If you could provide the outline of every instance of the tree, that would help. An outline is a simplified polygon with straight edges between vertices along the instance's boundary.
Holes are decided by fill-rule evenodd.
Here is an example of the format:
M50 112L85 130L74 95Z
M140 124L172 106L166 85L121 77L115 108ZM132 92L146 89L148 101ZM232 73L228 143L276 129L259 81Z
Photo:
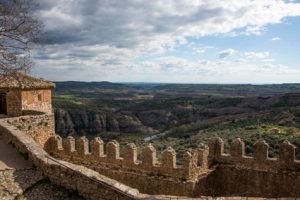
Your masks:
M31 67L30 49L31 44L37 40L41 29L41 24L37 18L33 14L35 8L37 4L32 0L0 0L0 75L2 75L18 71L28 71Z

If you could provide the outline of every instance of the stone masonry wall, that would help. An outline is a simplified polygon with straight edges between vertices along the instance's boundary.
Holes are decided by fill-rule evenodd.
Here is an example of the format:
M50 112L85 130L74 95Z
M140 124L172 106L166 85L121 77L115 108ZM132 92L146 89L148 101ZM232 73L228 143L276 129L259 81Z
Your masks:
M7 110L7 115L10 117L16 117L24 115L24 112L33 111L37 111L50 114L51 112L52 114L52 104L51 91L50 89L47 89L43 90L16 90L2 91L7 93L6 94Z
M300 161L295 160L295 147L287 142L281 143L279 158L268 158L268 144L263 141L257 142L254 146L254 157L244 156L244 142L238 138L231 143L230 154L223 154L224 143L220 138L213 140L209 143L209 148L203 144L196 150L185 154L183 166L176 166L176 159L174 150L170 148L166 149L162 154L162 163L158 163L156 160L155 150L153 146L149 146L142 150L142 159L137 161L136 148L134 144L129 144L125 147L123 152L119 152L119 145L115 140L106 144L106 150L104 154L104 143L100 138L96 138L90 141L83 137L76 140L71 137L62 139L58 135L50 139L51 146L50 151L55 157L75 163L86 166L114 179L136 188L145 193L155 194L184 195L193 197L208 196L230 196L269 197L300 197Z
M230 154L224 154L224 141L220 138L212 140L209 144L209 156L210 162L214 164L233 165L237 167L248 168L256 170L264 170L271 171L269 170L278 171L296 171L300 170L300 161L295 159L295 146L291 144L287 141L282 143L280 146L279 154L278 158L269 158L268 155L269 144L264 141L259 141L254 144L254 156L250 157L245 155L245 145L243 141L239 138L234 140L231 145L230 150Z
M137 160L137 149L136 144L130 143L125 146L123 152L120 152L120 147L118 142L114 140L109 142L105 145L103 141L98 137L97 137L90 141L85 137L78 138L77 140L70 136L64 139L59 136L56 136L51 138L51 153L56 156L66 159L77 160L83 163L88 163L119 168L135 171L135 172L140 171L144 173L158 176L169 177L181 180L195 180L202 171L202 169L198 167L198 155L196 151L191 152L187 151L183 156L183 165L176 165L176 151L170 147L163 151L161 156L163 158L161 163L158 162L156 156L156 149L150 144L142 150L141 156L141 160ZM106 153L104 153L104 149L106 149ZM122 157L119 155L122 154Z
M22 114L22 103L21 92L17 90L11 90L6 93L7 110L7 114L10 118L11 117L21 116Z
M210 168L215 168L205 179L205 181L199 181L195 188L195 194L198 194L214 196L242 196L274 198L285 197L294 197L292 198L300 197L300 192L299 188L300 184L300 161L295 159L295 146L294 146L288 142L283 142L280 146L278 158L269 158L268 153L269 145L264 141L259 141L254 144L254 156L252 157L245 155L244 142L238 138L233 141L230 148L230 154L224 154L224 141L220 138L212 140L209 144L209 160Z
M281 144L278 158L268 158L268 151L269 146L265 141L260 141L254 144L254 157L245 156L244 143L241 139L237 139L232 142L230 149L230 154L223 154L224 142L219 138L212 140L208 146L201 145L196 149L185 153L182 166L176 165L176 153L171 147L162 152L162 163L157 162L155 148L150 145L142 150L141 160L137 160L137 152L135 144L128 144L121 153L119 145L116 141L107 142L106 146L100 138L96 138L90 141L83 137L76 140L71 137L63 139L58 136L54 135L54 130L50 133L51 128L45 122L53 121L53 115L43 114L44 115L26 116L15 118L0 119L0 134L4 135L16 148L21 154L26 154L36 167L42 171L49 179L53 183L78 193L88 199L160 199L154 196L142 194L131 186L138 189L143 193L154 194L161 194L196 197L207 196L241 196L274 198L285 197L300 198L300 161L295 159L295 147L287 141ZM65 161L58 160L48 155L42 147L42 144L54 156ZM123 185L122 182L130 186Z
M52 113L52 104L51 91L50 89L47 89L43 90L27 90L21 91L22 103L22 110L31 110L38 111L46 113Z
M7 122L12 125L16 127L23 132L29 135L39 144L43 147L45 147L45 145L48 139L55 135L54 115L52 114L38 114L40 115L24 116L12 118L7 118Z
M57 160L49 156L38 143L37 143L28 135L22 132L15 127L11 125L5 120L1 119L0 122L0 134L10 141L21 154L26 154L36 167L55 184L63 187L72 191L77 191L79 195L80 195L87 199L94 200L117 199L127 200L138 199L154 199L150 196L141 194L135 189L133 189L118 182L101 175L98 173L85 167L76 165L66 162Z
M62 140L59 136L54 136L49 142L48 146L50 146L50 154L57 158L72 162L78 164L87 166L104 175L119 181L133 187L138 188L141 192L149 194L158 194L183 195L191 196L196 182L200 175L206 174L207 170L207 166L201 162L207 159L208 152L200 148L198 151L186 152L183 158L183 165L176 165L176 152L170 147L162 152L162 161L160 164L156 158L156 151L152 144L142 149L141 161L137 159L137 149L135 145L131 143L126 145L121 153L119 144L115 141L107 142L105 149L103 142L100 138L96 138L90 141L86 138L82 137L76 140L72 137L68 137ZM198 160L198 155L202 155L203 159ZM103 152L106 148L106 154Z
M276 198L277 199L281 198L290 199L299 199L300 195L299 187L300 185L300 175L299 171L285 171L263 170L258 170L230 165L216 165L216 168L205 179L200 181L195 187L194 194L200 194L204 196L208 195L217 197L224 196L222 197L236 196L272 198Z

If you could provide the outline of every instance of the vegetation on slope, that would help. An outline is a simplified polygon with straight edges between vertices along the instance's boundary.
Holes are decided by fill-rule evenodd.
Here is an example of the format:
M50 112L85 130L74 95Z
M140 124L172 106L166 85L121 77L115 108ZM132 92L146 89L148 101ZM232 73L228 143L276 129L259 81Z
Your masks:
M275 156L278 152L278 145L286 139L299 147L300 123L300 84L266 85L202 85L158 84L129 84L99 83L65 82L58 84L53 100L56 111L57 125L56 123L57 132L65 136L70 134L76 136L86 135L90 137L99 136L106 140L117 139L123 144L130 142L136 142L140 147L149 143L144 141L144 137L164 133L152 141L159 151L171 146L176 149L180 157L185 150L206 142L210 138L218 136L224 139L227 151L231 140L237 137L243 138L246 144L246 153L250 155L253 153L252 146L255 141L265 139L270 145L270 157ZM297 149L297 157L300 158L300 153Z

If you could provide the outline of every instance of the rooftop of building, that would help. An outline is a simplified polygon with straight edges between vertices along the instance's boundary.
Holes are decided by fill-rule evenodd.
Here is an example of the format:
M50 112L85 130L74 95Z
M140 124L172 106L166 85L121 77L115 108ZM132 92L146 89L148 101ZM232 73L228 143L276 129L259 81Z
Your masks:
M7 74L0 76L0 89L51 89L55 87L55 84L49 81L39 78L37 78L33 77L21 72L17 72L13 73Z

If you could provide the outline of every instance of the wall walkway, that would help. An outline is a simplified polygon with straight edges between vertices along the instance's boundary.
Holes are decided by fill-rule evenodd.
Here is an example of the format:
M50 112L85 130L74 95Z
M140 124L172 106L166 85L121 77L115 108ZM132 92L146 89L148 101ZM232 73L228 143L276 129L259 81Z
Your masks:
M57 160L49 156L40 145L35 142L30 136L23 133L15 127L7 123L7 119L0 119L0 132L6 139L10 141L21 154L28 156L29 160L47 177L49 178L51 182L68 189L72 191L77 191L79 194L87 199L125 199L123 200L132 199L136 199L147 198L147 196L141 194L135 189L129 187L118 182L101 175L98 173L85 167L76 165L66 162Z

